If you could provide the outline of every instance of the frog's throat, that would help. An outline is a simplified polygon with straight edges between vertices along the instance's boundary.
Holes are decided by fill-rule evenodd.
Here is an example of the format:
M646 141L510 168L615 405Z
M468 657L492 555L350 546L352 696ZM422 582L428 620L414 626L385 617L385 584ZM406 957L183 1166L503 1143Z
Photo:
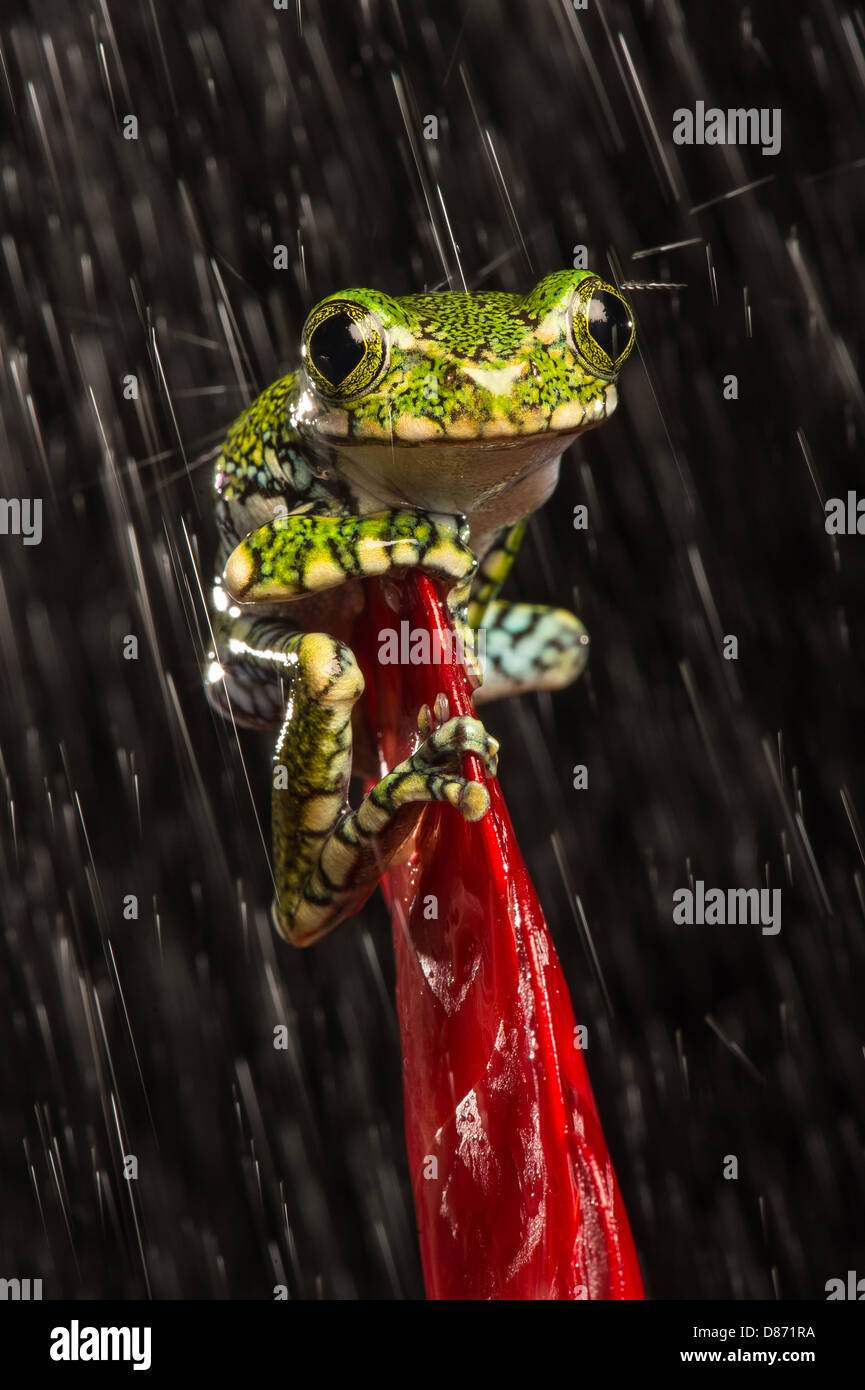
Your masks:
M351 488L359 514L404 507L467 516L474 543L502 527L509 526L542 506L556 487L562 454L580 431L553 432L511 440L480 440L464 443L452 442L403 447L370 443L347 442L336 449L340 478Z

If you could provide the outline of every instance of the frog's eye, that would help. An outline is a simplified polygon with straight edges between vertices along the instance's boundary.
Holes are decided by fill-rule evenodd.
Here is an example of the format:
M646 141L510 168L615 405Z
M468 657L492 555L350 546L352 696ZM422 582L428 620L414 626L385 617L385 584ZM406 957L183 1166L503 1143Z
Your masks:
M322 394L331 398L349 398L362 393L378 378L385 363L388 348L384 332L376 318L366 307L347 300L329 300L312 311L303 330L302 356L313 383Z
M634 330L632 311L623 297L611 286L594 277L581 282L574 296L569 316L574 348L589 366L603 375L611 375L618 371L633 346Z

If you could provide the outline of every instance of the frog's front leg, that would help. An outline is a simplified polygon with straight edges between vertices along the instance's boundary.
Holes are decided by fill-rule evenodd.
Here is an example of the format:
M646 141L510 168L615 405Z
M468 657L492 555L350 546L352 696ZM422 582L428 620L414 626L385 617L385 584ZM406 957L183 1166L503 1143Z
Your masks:
M467 543L468 527L456 516L405 509L364 516L323 516L300 512L279 517L253 531L230 555L223 575L227 591L236 602L287 601L331 589L351 579L381 577L393 569L417 567L466 593L478 563Z
M495 600L486 605L483 617L483 645L480 649L484 671L484 683L475 694L476 703L531 691L561 689L576 680L585 668L588 659L589 637L581 621L567 610L526 603L512 603Z

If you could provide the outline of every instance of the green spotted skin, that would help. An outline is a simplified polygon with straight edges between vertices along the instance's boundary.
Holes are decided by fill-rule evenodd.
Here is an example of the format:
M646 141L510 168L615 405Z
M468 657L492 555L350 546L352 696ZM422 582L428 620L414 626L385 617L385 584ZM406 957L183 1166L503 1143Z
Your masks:
M570 301L576 284L590 272L563 272L550 275L525 298L495 291L482 294L422 294L397 299L360 290L348 290L331 297L332 302L362 296L389 334L390 356L384 376L361 400L353 401L345 411L348 433L352 438L389 440L392 434L413 443L446 438L504 437L571 425L578 405L586 418L605 414L608 381L587 371L569 343L565 307Z
M395 568L421 567L427 572L452 583L472 577L478 563L456 518L401 510L362 518L299 515L266 525L253 532L230 556L224 575L234 598L248 603L273 599L283 601L335 588L350 579L378 577Z
M214 487L222 573L213 590L213 646L204 676L210 701L238 724L278 730L273 760L272 820L275 926L293 944L308 945L356 913L413 832L424 803L447 800L467 820L479 819L489 806L485 787L461 777L465 753L476 753L495 776L499 747L476 718L450 718L445 705L419 712L418 745L410 757L378 781L354 811L348 800L352 773L375 774L370 739L355 718L364 683L356 658L342 636L347 619L361 611L366 581L415 567L445 583L454 627L470 649L471 633L484 629L484 672L469 658L477 703L531 689L560 689L580 675L588 656L588 637L579 620L565 610L499 600L531 513L555 487L562 453L578 434L603 422L616 406L616 377L634 341L629 311L617 292L586 270L549 274L525 297L504 293L388 295L356 287L330 296L312 309L301 338L298 369L264 390L230 427L216 465Z

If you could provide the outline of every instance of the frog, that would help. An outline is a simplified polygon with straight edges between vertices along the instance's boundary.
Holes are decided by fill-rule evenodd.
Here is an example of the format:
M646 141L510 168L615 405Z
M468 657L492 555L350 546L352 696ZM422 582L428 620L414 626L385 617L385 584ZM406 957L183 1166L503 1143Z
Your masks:
M622 292L588 269L550 272L525 295L502 291L424 292L398 296L359 287L334 292L312 307L301 332L297 368L265 388L230 427L216 459L213 486L219 557L210 605L212 641L203 676L212 706L238 726L275 731L271 812L274 892L272 918L278 934L296 947L310 945L356 915L414 834L426 804L445 801L471 823L490 809L486 783L463 776L463 758L475 753L491 778L497 774L499 745L476 714L451 717L445 696L418 711L418 738L409 756L382 775L363 713L364 674L351 642L353 625L364 610L370 582L417 570L439 583L472 680L474 706L508 695L564 689L581 675L588 657L588 635L580 618L564 609L499 597L532 515L550 498L558 481L562 456L577 436L607 420L616 408L618 375L635 341L634 315ZM369 788L355 808L350 799L351 776L363 775ZM478 635L483 635L484 660L476 659Z

